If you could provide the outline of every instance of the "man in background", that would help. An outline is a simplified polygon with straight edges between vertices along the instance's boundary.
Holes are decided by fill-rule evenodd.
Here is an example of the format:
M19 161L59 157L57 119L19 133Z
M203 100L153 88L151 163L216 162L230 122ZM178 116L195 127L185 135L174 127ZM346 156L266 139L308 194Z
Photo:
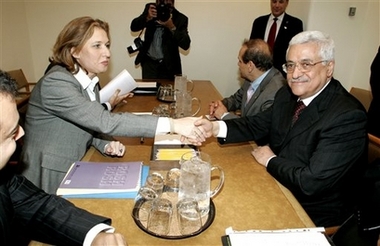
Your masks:
M289 2L289 0L270 0L271 14L258 17L254 20L250 36L250 39L259 38L265 40L269 45L272 49L273 53L273 66L282 72L282 65L286 62L285 57L289 42L293 36L303 31L303 24L301 20L286 13L285 12ZM283 72L284 77L286 77L286 73ZM271 29L273 30L271 33Z
M217 119L228 119L240 117L232 111L240 111L240 116L252 115L266 110L272 105L276 91L280 88L287 82L282 75L277 69L273 67L272 53L267 43L261 39L253 39L244 41L238 55L238 64L241 78L245 80L241 88L234 94L229 97L222 100L214 101L209 104L210 108L210 117L214 117Z
M174 80L174 75L178 74L182 74L182 69L179 49L188 50L191 42L188 32L188 18L174 7L175 0L156 0L156 3L150 3L146 4L143 13L139 16L132 20L130 27L132 32L137 32L142 31L145 27L145 32L144 41L135 60L135 65L141 64L143 79L167 79Z
M23 176L15 175L13 171L13 166L7 164L10 157L14 152L16 148L16 141L20 139L24 134L23 128L18 124L19 116L16 105L15 97L17 93L17 87L15 81L7 74L0 70L0 182L0 245L28 245L30 240L34 240L55 245L127 245L122 235L117 233L111 233L115 230L110 225L111 219L96 215L76 207L71 203L65 199L54 195L50 195L35 186Z

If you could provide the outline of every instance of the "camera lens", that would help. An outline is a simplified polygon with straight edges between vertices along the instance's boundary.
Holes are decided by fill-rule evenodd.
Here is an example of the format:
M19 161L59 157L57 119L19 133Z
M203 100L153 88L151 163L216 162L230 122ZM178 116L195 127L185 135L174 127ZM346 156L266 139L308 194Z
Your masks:
M162 3L158 4L156 8L157 10L157 19L163 22L166 22L170 17L170 6L167 4Z

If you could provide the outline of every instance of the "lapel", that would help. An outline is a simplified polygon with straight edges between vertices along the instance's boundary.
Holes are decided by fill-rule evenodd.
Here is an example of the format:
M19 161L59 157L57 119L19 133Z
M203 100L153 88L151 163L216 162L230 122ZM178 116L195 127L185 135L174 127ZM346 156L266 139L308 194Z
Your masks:
M282 148L294 138L308 130L313 125L321 118L326 110L329 106L333 96L336 86L334 79L332 79L329 84L309 105L304 109L297 122L291 128L291 123L296 103L296 99L289 100L285 106L284 104L284 109L282 112L282 116L284 120L284 126L285 126L282 130L281 135L287 136L283 139Z
M275 42L280 41L278 42L282 42L281 39L282 41L282 36L284 36L287 31L289 24L289 17L285 12L284 17L279 30L276 38Z
M249 108L254 97L256 93L256 91L255 91L250 100L251 101L247 101L247 92L249 89L251 85L251 82L247 81L243 84L243 90L244 92L241 105L242 116L248 107Z
M275 69L271 68L269 72L266 76L262 81L258 87L255 91L250 100L246 103L245 102L243 106L242 104L242 115L245 115L245 111L249 111L247 110L252 107L252 106L256 101L260 95L265 89L266 87L272 79L275 73ZM246 102L247 98L246 92L244 96L245 97L243 101ZM248 91L248 88L247 89Z
M100 93L99 95L100 88L99 90L100 86L98 82L97 84L94 89L94 90L96 97L96 101L100 102Z

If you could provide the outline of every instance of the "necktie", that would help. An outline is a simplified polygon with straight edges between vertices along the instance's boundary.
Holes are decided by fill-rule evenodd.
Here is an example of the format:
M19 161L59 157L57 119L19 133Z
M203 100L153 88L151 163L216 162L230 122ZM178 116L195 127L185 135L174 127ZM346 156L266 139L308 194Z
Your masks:
M297 102L295 110L292 121L292 127L297 120L298 120L299 116L301 113L306 107L306 106L301 100Z
M248 102L249 102L251 98L254 93L254 89L252 87L251 85L247 91L247 97L246 104L248 104Z
M270 32L269 33L267 42L269 46L273 49L276 35L277 27L277 23L276 25L277 18L272 19L274 20L274 21L270 29Z

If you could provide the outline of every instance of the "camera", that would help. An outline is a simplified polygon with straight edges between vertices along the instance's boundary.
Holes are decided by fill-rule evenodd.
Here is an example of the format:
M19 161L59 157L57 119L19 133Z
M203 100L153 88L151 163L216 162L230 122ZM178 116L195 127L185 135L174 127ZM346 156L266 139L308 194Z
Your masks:
M164 1L160 1L156 6L157 14L157 19L160 21L165 22L170 18L171 12L171 4L165 4Z
M132 46L127 47L128 53L131 54L137 51L143 46L143 42L140 37L136 37L138 38L134 39L134 44L130 45Z

